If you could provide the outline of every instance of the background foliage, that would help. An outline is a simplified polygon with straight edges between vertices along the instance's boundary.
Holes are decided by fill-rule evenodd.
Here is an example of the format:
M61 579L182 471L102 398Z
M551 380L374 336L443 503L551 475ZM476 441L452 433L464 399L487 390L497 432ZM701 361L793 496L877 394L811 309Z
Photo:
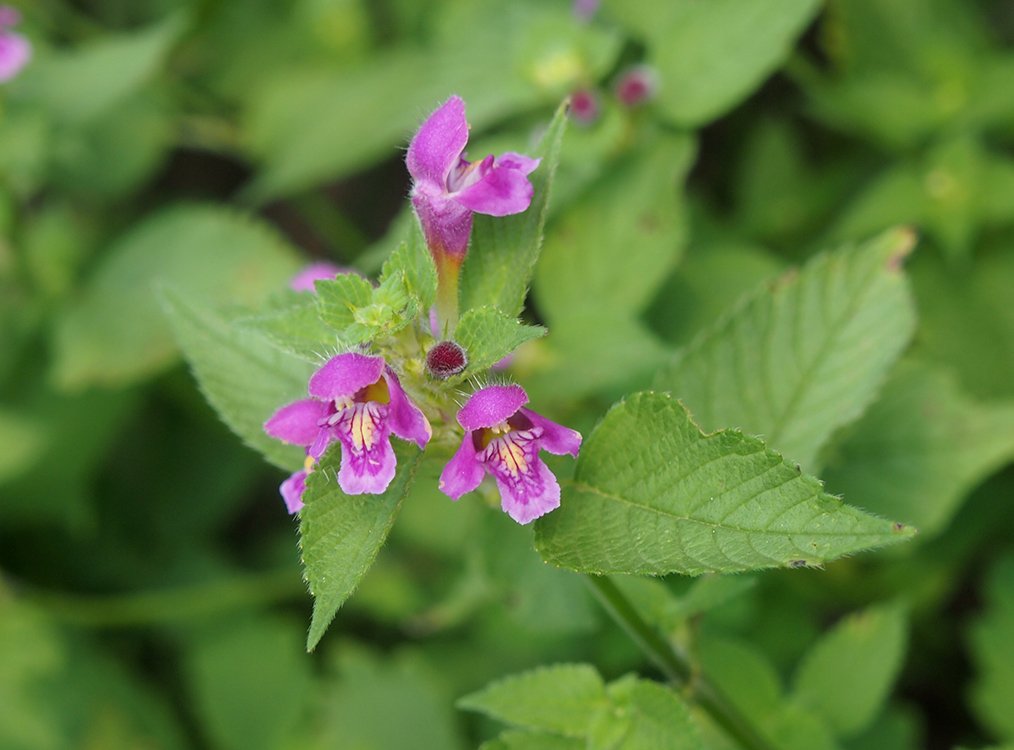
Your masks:
M1006 0L609 0L586 22L566 2L470 0L39 0L19 6L35 58L0 96L0 748L467 748L734 748L694 698L664 688L665 668L646 659L570 570L664 576L615 576L609 580L778 748L979 748L1014 743L1014 469L1014 13ZM518 527L473 495L454 505L435 490L440 457L415 457L413 490L380 499L395 521L374 565L369 539L340 596L313 616L312 643L365 569L370 569L312 655L304 652L311 613L294 526L275 491L284 469L301 457L259 431L275 406L302 395L315 355L317 308L285 288L309 259L327 259L374 276L411 230L402 150L421 119L452 92L467 100L474 158L502 149L560 148L550 198L548 168L536 172L537 206L503 223L477 219L475 241L485 249L464 267L462 334L485 365L523 341L510 369L540 411L583 431L582 459L551 464L569 488L564 507L533 529ZM343 276L339 300L359 293L364 314L340 324L350 338L392 330L428 280L408 245L385 266L381 288ZM331 497L302 522L309 584L338 564L317 524L350 523L362 507L336 507ZM629 66L646 63L658 74L658 94L643 106L624 108L610 88ZM562 98L580 88L599 91L601 112L593 124L550 122ZM686 484L722 481L733 472L742 480L707 507L688 507ZM529 294L513 270L536 262L537 243L510 253L545 220L545 236ZM880 551L823 562L910 532L919 535ZM794 509L760 523L748 504L769 492L768 511ZM672 456L693 452L697 474L672 476ZM796 567L733 576L680 574Z

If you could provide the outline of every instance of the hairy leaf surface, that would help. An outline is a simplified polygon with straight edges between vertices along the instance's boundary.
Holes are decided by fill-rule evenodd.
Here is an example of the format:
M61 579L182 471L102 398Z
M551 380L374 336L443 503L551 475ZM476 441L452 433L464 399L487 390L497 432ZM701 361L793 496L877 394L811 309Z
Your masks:
M759 440L731 430L704 436L681 405L664 394L640 393L613 407L582 447L574 480L565 489L561 508L536 522L536 545L547 562L583 572L648 574L730 572L776 567L818 565L837 557L907 538L913 530L864 513L825 493L819 481L803 473Z
M817 257L800 270L763 289L696 339L656 381L658 387L669 391L689 407L696 421L707 431L732 426L763 437L771 447L807 467L812 467L819 451L835 429L857 418L875 395L886 373L910 338L914 327L914 309L900 264L912 247L912 235L905 230L888 232L860 246Z

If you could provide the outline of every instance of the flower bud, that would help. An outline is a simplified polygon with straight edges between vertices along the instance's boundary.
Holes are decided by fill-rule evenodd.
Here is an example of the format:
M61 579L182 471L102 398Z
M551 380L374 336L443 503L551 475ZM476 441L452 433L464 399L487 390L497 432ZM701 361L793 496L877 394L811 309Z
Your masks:
M426 356L426 364L427 370L432 377L442 380L463 372L468 363L467 356L463 348L453 341L447 340L438 343L430 349Z
M614 89L616 97L622 105L631 108L641 105L654 98L658 89L658 76L656 71L648 66L641 65L628 68L617 78Z

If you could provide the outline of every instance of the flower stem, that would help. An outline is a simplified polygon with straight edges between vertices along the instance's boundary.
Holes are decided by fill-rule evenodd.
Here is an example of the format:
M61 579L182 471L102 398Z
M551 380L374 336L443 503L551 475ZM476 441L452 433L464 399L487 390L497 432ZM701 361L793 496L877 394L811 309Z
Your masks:
M438 278L436 304L441 336L450 336L453 332L458 320L458 290L461 262L446 253L439 253L434 255Z
M709 715L711 719L746 750L773 750L772 746L743 714L733 706L720 690L702 675L696 674L684 656L669 643L660 632L645 621L632 603L607 576L587 575L586 579L599 601L642 651L659 669L673 685L688 690L691 698Z

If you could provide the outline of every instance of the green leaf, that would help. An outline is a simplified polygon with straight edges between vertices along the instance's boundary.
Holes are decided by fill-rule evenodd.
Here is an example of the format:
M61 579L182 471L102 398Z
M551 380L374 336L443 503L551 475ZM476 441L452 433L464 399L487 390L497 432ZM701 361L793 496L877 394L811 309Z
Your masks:
M886 384L878 399L835 448L824 477L829 487L847 497L861 498L864 508L889 517L898 518L917 526L923 534L940 531L949 521L967 492L985 477L1014 458L1014 400L983 402L969 398L943 369L918 362L903 362Z
M547 331L544 327L526 325L490 306L469 309L461 318L455 330L454 339L466 352L468 357L468 366L463 376L482 373L512 352L523 343L545 336Z
M247 445L263 454L272 463L291 471L302 465L303 451L293 446L285 445L264 433L263 424L279 406L305 396L307 382L312 370L307 364L280 352L260 335L233 325L216 313L176 290L166 287L161 292L163 307L182 350L204 395L222 419Z
M343 343L331 327L323 323L318 312L318 303L313 295L305 292L288 291L270 300L266 308L256 314L236 318L233 322L239 328L258 333L282 350L317 366Z
M977 258L971 267L956 267L931 256L917 257L912 267L912 279L920 314L920 326L916 345L919 355L943 364L957 373L970 393L981 398L1014 398L1014 379L1009 376L1014 370L1014 305L1010 305L1010 289L1014 287L1014 254L1009 240L998 245L993 253Z
M359 344L392 334L414 321L420 310L420 301L410 293L407 278L403 271L395 270L375 288L365 279L354 274L345 274L333 280L317 281L316 286L318 311L321 321L335 330L341 340L347 344Z
M538 733L511 730L501 733L496 739L484 742L478 750L586 750L586 744L582 739L578 739Z
M704 437L681 405L664 394L640 393L613 407L583 445L573 483L565 487L562 507L536 522L536 545L547 562L582 572L647 574L731 572L785 566L818 565L843 555L908 538L913 530L866 514L823 492L820 482L805 474L756 439L728 429Z
M281 747L298 725L310 685L310 664L302 653L300 629L285 621L263 618L233 623L196 638L187 654L186 671L196 711L210 743L222 749L265 750ZM265 690L265 686L276 686L274 690Z
M678 0L662 5L644 0L638 2L617 2L610 10L646 37L652 62L658 67L661 80L656 105L673 122L689 127L704 124L724 114L748 95L773 73L788 55L795 41L813 18L820 6L819 0L755 0L747 4L734 0L710 0L706 2Z
M1014 635L1014 557L1007 555L997 562L990 573L985 588L986 609L973 624L969 632L969 642L976 675L970 694L970 702L975 713L987 728L1000 739L1014 742L1014 713L1009 709L1014 703L1014 652L1010 648Z
M337 651L338 680L329 676L313 697L322 707L320 724L307 726L307 740L288 747L345 750L405 750L409 748L440 750L463 750L465 746L451 706L450 692L443 679L447 671L445 662L438 668L423 660L421 652L407 648L380 657L356 648L355 644L345 641Z
M851 736L861 731L873 721L882 708L902 666L907 643L907 619L905 611L900 606L879 606L848 617L836 625L808 652L796 673L793 694L794 699L823 717L839 736Z
M535 288L540 310L551 323L607 308L613 315L635 314L645 307L676 263L682 250L686 226L681 203L682 183L694 155L694 139L687 134L658 136L652 144L622 158L587 194L551 226L535 275Z
M600 711L588 736L588 750L706 750L685 702L673 691L653 681L625 678L610 685L609 696L615 705Z
M56 326L54 376L60 386L71 389L97 385L119 386L151 375L176 361L177 350L153 292L159 284L171 285L199 299L214 300L216 307L228 304L257 305L270 293L284 288L287 280L298 270L298 259L291 249L266 223L214 206L187 205L165 210L142 222L110 248L81 295L59 319Z
M340 446L333 446L308 478L304 499L305 505L300 514L300 541L305 576L314 599L313 613L307 640L307 649L313 651L340 607L353 591L374 561L393 524L404 498L410 489L420 455L418 450L397 441L395 448L398 465L396 476L384 494L348 496L342 492L336 480L341 458Z
M86 123L114 107L130 94L138 89L155 74L184 26L181 15L172 15L157 24L136 32L101 37L70 51L64 51L42 56L26 69L23 84L27 96L37 100L51 111L57 121L78 124Z
M682 623L706 613L744 595L756 586L757 580L750 576L703 576L693 580L682 594L674 593L666 583L656 579L637 576L623 576L612 579L634 603L650 622L663 631L673 631Z
M578 664L564 664L538 668L529 672L505 678L459 700L458 707L483 713L504 722L528 729L542 730L577 738L584 736L595 713L605 704L606 698L604 683L594 667Z
M656 379L656 385L674 394L691 409L696 421L706 430L733 426L764 437L771 447L806 467L812 467L819 451L835 429L857 418L876 394L885 375L910 338L914 327L914 310L900 263L912 248L912 234L898 229L859 246L816 257L797 273L788 274L772 286L764 288L699 337Z
M705 630L697 644L700 660L699 669L710 678L722 693L780 750L838 750L832 734L822 720L807 709L784 699L778 673L765 654L752 644L719 636ZM718 740L725 740L721 730L701 711L694 713L701 722L709 748Z
M369 306L373 297L373 287L367 279L355 274L343 274L334 279L315 281L316 294L314 298L321 321L340 334L355 323L355 310Z
M461 288L461 305L463 310L486 305L498 308L508 315L518 315L522 310L530 278L542 245L542 232L545 221L551 187L567 122L567 103L559 107L533 156L541 158L542 162L530 177L534 192L530 207L520 214L504 217L475 216L470 250L462 271Z
M401 243L383 265L381 280L385 279L400 272L404 275L409 293L417 299L422 310L428 310L434 304L437 284L436 268L426 245L417 221L413 218L408 240Z

